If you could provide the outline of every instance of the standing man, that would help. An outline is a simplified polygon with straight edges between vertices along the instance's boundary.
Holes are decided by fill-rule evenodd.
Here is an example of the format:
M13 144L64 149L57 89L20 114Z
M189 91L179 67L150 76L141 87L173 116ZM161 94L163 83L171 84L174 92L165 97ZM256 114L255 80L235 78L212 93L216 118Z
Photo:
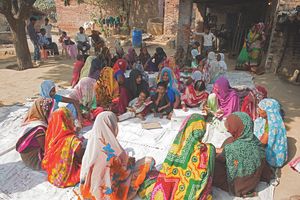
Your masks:
M75 42L76 40L78 50L82 52L82 54L85 54L90 48L89 40L88 36L84 33L84 28L82 27L79 28L79 34L78 32L75 38Z
M27 27L27 32L34 47L34 55L33 59L36 65L39 66L40 64L40 51L38 39L38 35L36 31L35 30L34 26L37 20L35 17L31 17L30 20L30 22Z
M193 34L202 36L204 38L203 49L204 50L203 55L206 56L207 56L209 52L213 50L213 43L216 39L216 38L213 33L212 34L208 28L205 28L203 33L194 32Z
M49 24L49 19L47 18L45 18L45 25L42 26L43 30L44 28L46 32L46 35L45 35L47 39L49 42L50 43L52 43L52 34L51 36L52 26L53 28L52 24Z

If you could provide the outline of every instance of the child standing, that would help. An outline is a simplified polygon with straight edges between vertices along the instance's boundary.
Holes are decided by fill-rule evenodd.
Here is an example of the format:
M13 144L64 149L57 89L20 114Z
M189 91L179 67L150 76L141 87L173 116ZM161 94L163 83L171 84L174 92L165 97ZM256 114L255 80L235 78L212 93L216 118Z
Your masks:
M195 35L198 35L203 36L204 41L203 46L203 54L206 56L208 53L209 52L213 50L213 43L216 39L216 38L213 33L212 34L208 28L205 28L203 33L194 32Z
M167 115L167 119L171 119L172 113L173 108L172 107L166 91L167 91L167 87L165 83L161 82L159 82L157 86L156 94L151 98L152 102L151 106L151 110L154 114L154 117L158 117L162 118L164 116L162 115Z
M127 108L127 112L119 116L119 121L123 121L128 119L136 117L142 119L140 120L145 120L145 111L147 106L146 99L148 98L149 94L149 92L147 91L141 91L138 97L129 102L129 104Z
M75 63L74 64L72 79L71 84L72 88L74 88L77 83L78 83L80 75L81 69L83 68L84 64L84 59L83 55L77 55L77 59Z

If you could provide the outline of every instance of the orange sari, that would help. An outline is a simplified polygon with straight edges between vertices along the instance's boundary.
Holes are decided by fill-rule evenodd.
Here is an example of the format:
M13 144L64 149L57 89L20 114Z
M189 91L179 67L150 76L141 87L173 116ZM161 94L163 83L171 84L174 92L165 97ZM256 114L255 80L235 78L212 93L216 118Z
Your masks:
M74 124L69 110L65 108L60 108L53 113L51 118L49 122L48 128L46 133L45 144L45 153L44 158L42 162L42 167L48 174L47 178L49 182L58 187L67 187L76 185L80 179L80 164L76 163L75 157L75 153L81 146L81 140L75 135L74 128Z

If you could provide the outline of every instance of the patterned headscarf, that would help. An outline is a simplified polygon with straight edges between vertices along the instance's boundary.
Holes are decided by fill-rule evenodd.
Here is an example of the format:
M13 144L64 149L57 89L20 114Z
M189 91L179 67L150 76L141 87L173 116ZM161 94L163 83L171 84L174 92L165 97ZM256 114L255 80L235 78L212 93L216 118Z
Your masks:
M287 160L288 156L288 152L287 139L286 130L280 111L280 104L275 99L265 98L258 104L259 108L263 110L267 113L268 123L268 141L266 149L267 162L274 167L282 167ZM261 117L255 120L255 127L254 131L255 135L259 138L262 136L265 131L266 120Z

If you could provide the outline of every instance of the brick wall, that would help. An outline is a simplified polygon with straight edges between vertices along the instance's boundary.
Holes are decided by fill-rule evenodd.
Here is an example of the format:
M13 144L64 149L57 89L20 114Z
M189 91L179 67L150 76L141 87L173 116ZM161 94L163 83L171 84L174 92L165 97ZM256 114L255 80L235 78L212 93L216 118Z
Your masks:
M178 21L179 15L179 0L166 0L165 3L164 28L164 34L167 35L175 35L177 32Z
M58 21L58 25L61 29L71 33L72 35L78 31L78 28L84 24L84 22L90 21L92 17L92 13L99 13L96 8L86 4L82 4L78 5L75 1L71 1L71 6L64 6L64 2L61 0L56 0L57 14ZM146 30L147 28L147 22L149 18L153 18L158 17L159 13L158 4L159 6L158 0L150 0L152 1L144 0L132 0L130 16L129 23L131 27L137 27ZM107 6L102 10L104 11L103 15L110 15L114 16L118 15L121 7L121 0L112 0L111 6Z

